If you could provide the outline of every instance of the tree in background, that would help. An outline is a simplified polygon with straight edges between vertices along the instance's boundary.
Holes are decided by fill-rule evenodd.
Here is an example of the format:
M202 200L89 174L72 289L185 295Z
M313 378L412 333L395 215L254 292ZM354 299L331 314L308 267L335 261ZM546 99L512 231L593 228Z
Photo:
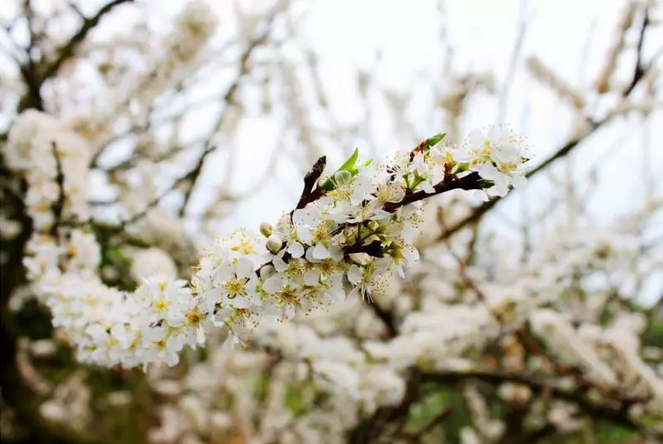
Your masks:
M590 139L616 126L650 122L657 112L660 49L649 50L661 11L650 2L628 1L620 15L613 41L592 81L578 88L534 55L520 63L528 22L523 17L503 83L491 73L457 70L444 23L440 43L445 63L439 76L401 92L380 84L380 59L342 86L364 111L354 120L338 116L349 99L328 93L335 88L315 45L305 38L306 3L285 1L255 5L191 1L170 20L149 2L117 0L110 2L17 2L3 13L1 192L2 442L417 443L655 442L663 437L663 366L661 188L644 167L626 165L619 173L646 186L625 215L613 210L609 222L599 221L590 207L603 184L596 178L606 166L605 154L591 159L581 175L573 162ZM522 157L524 142L504 128L462 136L479 94L489 94L504 121L511 87L521 67L560 101L573 122L569 137L550 153ZM285 215L271 224L249 221L263 234L231 233L229 219L254 195L289 186ZM385 161L384 140L409 141L393 158ZM347 144L354 141L375 160L350 155ZM507 193L523 174L531 181L527 190ZM448 133L423 140L429 125L445 128ZM250 170L240 164L241 149L254 153ZM656 161L650 145L644 143L643 158ZM251 138L243 144L237 142L248 126Z

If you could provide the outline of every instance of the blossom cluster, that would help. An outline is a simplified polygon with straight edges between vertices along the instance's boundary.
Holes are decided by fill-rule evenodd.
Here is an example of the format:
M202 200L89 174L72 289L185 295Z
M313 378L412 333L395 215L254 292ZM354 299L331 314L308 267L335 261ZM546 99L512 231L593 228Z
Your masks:
M24 262L34 294L51 310L53 325L61 329L76 350L79 360L105 366L123 365L128 367L164 362L174 365L179 359L179 353L186 344L195 346L204 340L197 300L185 285L186 281L175 279L172 263L152 268L157 274L143 278L142 285L131 295L105 284L98 272L101 261L101 248L94 234L78 227L63 235L53 232L54 227L61 229L84 222L88 209L86 190L89 158L84 140L55 118L36 111L29 111L18 117L10 132L7 152L9 165L19 171L24 171L28 184L28 196L33 196L38 205L28 204L27 209L36 229L27 245ZM63 205L59 215L55 213L58 204ZM142 254L156 257L149 249ZM59 184L56 175L65 176Z
M462 147L443 146L436 148L444 135L428 139L413 150L398 153L393 162L383 165L371 162L359 163L357 150L342 167L325 179L320 179L317 188L304 192L297 209L283 215L275 226L263 223L260 235L241 230L218 240L206 249L193 282L193 291L206 302L205 311L216 325L226 325L239 341L263 319L287 321L299 311L308 311L353 297L371 298L372 292L380 292L392 274L404 277L404 269L419 260L419 253L412 243L422 222L420 200L453 189L484 190L491 195L504 195L510 187L522 184L524 159L518 139L506 130L496 129L487 134L474 131Z
M127 294L105 284L95 273L100 261L100 250L93 234L73 229L70 239L63 247L48 236L37 236L32 238L27 247L27 256L25 262L29 277L35 282L33 289L40 300L51 309L53 325L63 330L69 340L76 349L78 360L105 366L121 364L128 367L144 364L165 362L172 365L179 361L178 354L185 345L195 346L204 341L196 300L185 286L186 282L163 276L155 276L145 279L142 285L132 294ZM66 264L62 263L62 257L66 257Z
M438 266L447 261L428 246L425 259L403 280L394 275L385 294L375 298L378 306L392 315L398 333L392 337L386 334L385 326L369 306L356 299L282 323L256 329L250 337L259 347L229 349L214 348L183 381L169 379L164 388L181 387L182 400L162 406L163 424L158 430L159 442L184 442L184 437L201 436L199 430L225 439L237 433L237 422L213 422L215 416L245 417L258 423L251 431L257 439L267 438L285 442L343 443L346 435L364 416L373 414L375 405L384 408L401 403L409 369L416 368L428 374L450 375L450 381L471 380L485 374L522 377L531 374L550 382L550 386L572 391L576 384L572 376L550 367L550 362L525 350L512 331L529 327L533 339L542 341L559 365L578 365L585 387L594 386L589 392L594 403L615 403L617 391L626 399L642 400L629 409L629 415L650 428L654 419L660 423L662 369L660 348L643 345L641 336L647 324L643 314L625 310L598 310L597 303L606 295L614 294L612 287L597 288L596 282L581 280L581 290L591 290L591 294L568 307L565 278L575 265L589 265L583 272L602 274L606 268L624 278L633 261L632 237L615 226L605 230L595 227L591 235L554 225L557 243L551 241L552 236L537 237L537 252L528 263L509 264L501 248L487 258L499 267L495 275L489 275L476 263L466 266L468 276L487 298L478 302L472 291L465 289L453 261L450 266ZM532 420L540 424L550 422L566 432L577 431L583 423L576 404L555 399L541 398L528 385L513 381L497 385L500 398L507 403L520 406L532 404ZM499 438L505 431L503 419L488 410L480 414L477 410L476 429L464 428L464 433ZM655 259L649 275L660 269L661 254L639 254L641 267ZM495 351L497 362L477 352L490 347ZM264 378L269 378L268 394L260 392ZM634 294L633 289L626 289L621 297ZM440 248L443 255L450 255L449 248ZM602 321L609 312L611 320L606 324ZM289 395L298 394L295 404ZM463 242L461 234L453 240ZM483 399L489 408L490 397ZM606 253L606 241L612 248Z
M26 262L35 291L52 310L54 326L63 328L76 348L81 360L104 365L136 366L164 362L172 366L179 361L179 354L186 345L194 347L205 342L205 331L211 326L227 326L233 341L247 342L250 332L263 321L288 321L298 312L304 312L344 301L348 297L369 299L382 290L391 275L404 276L404 269L418 260L419 255L413 243L421 222L421 201L428 197L456 189L479 190L490 195L502 195L522 182L524 158L520 140L505 129L493 129L487 134L475 131L460 148L441 144L444 134L427 139L414 149L398 153L392 161L383 165L369 161L360 163L357 150L335 173L324 176L324 159L320 160L306 177L304 191L296 209L283 215L274 226L262 223L259 234L240 230L226 237L219 237L203 251L202 258L190 285L172 275L173 267L161 267L170 272L146 278L134 293L128 294L107 286L98 275L100 248L93 234L76 229L70 231L63 244L43 231L35 234L28 247ZM25 146L28 153L42 149L41 138ZM20 117L14 128L22 129L24 120L36 118L31 114ZM85 199L68 197L72 203L85 207ZM9 141L18 140L13 129ZM63 168L66 184L70 171Z
M88 166L93 154L85 141L56 118L34 110L27 110L17 119L10 132L6 155L8 165L13 169L23 172L28 185L28 189L25 201L36 230L46 230L53 225L55 217L52 207L61 199L61 216L82 221L88 219L87 194ZM58 185L59 174L63 183Z

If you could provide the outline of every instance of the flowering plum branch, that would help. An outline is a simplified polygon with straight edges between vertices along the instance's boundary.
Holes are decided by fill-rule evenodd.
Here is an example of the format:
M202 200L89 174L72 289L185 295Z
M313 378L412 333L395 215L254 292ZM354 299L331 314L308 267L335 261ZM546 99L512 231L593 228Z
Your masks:
M235 1L230 9L205 0L190 1L166 23L137 1L107 0L89 10L71 1L25 2L2 18L9 65L0 134L0 237L2 348L0 440L71 442L114 442L272 442L297 443L442 442L499 444L606 438L652 443L663 440L663 361L661 319L661 232L657 221L663 202L655 184L655 154L646 129L658 101L656 61L662 53L649 36L655 24L652 2L628 1L616 29L615 41L595 79L573 79L545 53L520 54L521 34L515 45L506 77L474 70L457 72L442 2L443 76L403 87L381 79L386 52L356 72L357 85L346 84L359 113L340 117L335 106L351 98L330 95L326 51L311 40L301 2L284 0L268 6ZM521 140L500 128L459 141L461 123L477 99L489 107L497 91L498 121L502 120L523 57L526 71L569 110L569 119L544 120L537 100L523 99L536 124L532 135L568 135L525 173ZM610 185L612 160L602 155L585 165L591 143L634 120L643 122L643 140L628 158L644 160L642 192L628 197L628 213L606 226L594 215ZM277 220L208 241L236 203L259 191L298 154L313 165L297 198ZM403 140L420 131L423 116L443 120L450 135L436 134L380 165L354 151L345 162L326 162L347 136L380 153L384 140ZM265 128L261 150L270 150L262 178L239 178L233 173L244 160L245 133ZM510 190L544 171L552 173L503 212L493 212ZM484 204L468 206L466 196L484 197ZM521 31L530 24L522 4ZM619 176L634 185L640 174ZM67 342L82 364L71 362ZM201 240L209 245L199 253L193 246Z
M521 140L506 129L496 128L486 133L475 131L462 146L441 145L444 134L428 139L412 150L398 153L388 165L359 161L358 149L336 172L324 177L325 157L320 158L304 179L304 189L295 210L283 215L275 225L261 224L261 234L241 230L216 240L206 248L190 284L173 276L155 276L145 279L134 294L125 294L104 284L96 274L100 259L99 246L94 235L77 228L69 233L63 246L53 234L46 234L54 225L52 218L41 216L43 205L32 209L32 217L44 217L30 243L25 264L41 298L52 309L54 326L63 328L76 348L80 360L101 365L130 367L163 362L174 366L179 360L179 352L187 345L195 347L204 343L207 330L213 326L227 326L232 340L242 343L250 341L249 333L262 322L287 322L298 312L306 312L340 302L349 297L361 297L368 300L383 289L388 278L395 273L404 277L404 269L420 258L412 242L422 222L421 200L456 189L475 190L486 195L503 195L523 182L525 157ZM75 134L64 131L59 135L42 134L43 138L31 139L31 155L37 155L44 142L55 143L66 154L67 136L76 141ZM20 145L25 126L47 117L37 113L26 113L10 132L10 145ZM57 157L65 189L74 178L68 156ZM48 184L59 180L45 175L34 180ZM83 178L88 162L75 163ZM66 214L68 207L77 203L68 201L62 210ZM57 203L57 193L52 193L48 199Z

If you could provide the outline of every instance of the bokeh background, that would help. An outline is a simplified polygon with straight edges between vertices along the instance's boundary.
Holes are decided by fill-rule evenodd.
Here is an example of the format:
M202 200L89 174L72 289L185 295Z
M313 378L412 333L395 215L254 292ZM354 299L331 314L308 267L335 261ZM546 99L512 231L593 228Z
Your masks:
M551 266L568 288L544 287L527 296L561 314L577 332L565 342L592 342L580 330L586 324L636 337L642 365L633 371L653 393L661 389L663 268L663 149L661 77L663 10L660 1L632 0L408 0L232 0L113 1L7 0L0 3L0 133L2 145L2 409L0 437L5 442L120 442L311 443L317 442L608 443L658 442L663 412L652 406L636 422L624 388L638 385L625 376L612 396L574 380L582 361L531 333L530 342L518 342L509 330L474 338L480 328L458 329L465 320L454 309L478 305L469 279L502 295L525 285L519 279ZM255 229L293 207L301 191L302 177L319 156L326 155L330 166L339 165L358 147L362 157L384 160L434 134L447 131L447 142L459 144L472 129L504 124L525 138L534 171L526 189L488 203L459 193L430 200L420 245L424 263L372 308L358 300L309 320L297 320L292 330L263 332L250 350L222 350L224 335L210 341L207 352L190 352L177 367L150 370L99 369L77 363L65 339L50 327L49 313L33 296L21 262L31 228L21 203L26 197L22 173L10 167L11 129L18 116L32 108L54 116L86 141L91 159L86 181L92 229L105 246L100 274L107 284L129 291L138 283L137 258L158 261L138 253L154 247L167 255L185 279L197 262L197 249L215 236L240 228ZM317 360L343 361L332 340L357 344L354 351L370 354L367 342L395 343L399 338L385 336L378 324L388 311L406 348L423 347L411 366L383 365L398 380L370 403L349 395L342 381L321 382L309 362ZM439 327L439 349L408 337L420 323ZM526 388L530 377L546 376L546 384L508 392L503 386L514 381L483 374L490 370L517 376L514 383ZM578 388L560 409L555 403L557 383ZM304 332L314 332L313 354L292 346ZM441 371L434 385L412 377L411 371ZM476 375L472 379L451 364L459 360ZM457 257L464 258L467 277L458 270ZM328 415L330 425L309 416ZM543 356L525 345L536 342ZM607 259L596 252L607 245ZM436 365L420 364L431 356Z

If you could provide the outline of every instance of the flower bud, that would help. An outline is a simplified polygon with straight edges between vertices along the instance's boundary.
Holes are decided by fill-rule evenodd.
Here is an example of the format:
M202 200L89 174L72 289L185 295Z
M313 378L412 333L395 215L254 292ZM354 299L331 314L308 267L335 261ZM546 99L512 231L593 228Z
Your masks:
M259 229L261 234L265 236L265 237L269 237L272 233L273 229L272 225L266 222L262 222L264 223L261 223Z
M278 253L281 249L282 249L283 243L280 238L279 238L275 235L270 235L267 240L266 245L267 249L274 254Z
M350 172L343 170L339 171L338 171L334 174L334 178L335 182L339 185L343 185L348 184L352 181L352 175Z
M274 266L268 264L260 268L259 273L261 278L266 280L267 279L276 273Z

